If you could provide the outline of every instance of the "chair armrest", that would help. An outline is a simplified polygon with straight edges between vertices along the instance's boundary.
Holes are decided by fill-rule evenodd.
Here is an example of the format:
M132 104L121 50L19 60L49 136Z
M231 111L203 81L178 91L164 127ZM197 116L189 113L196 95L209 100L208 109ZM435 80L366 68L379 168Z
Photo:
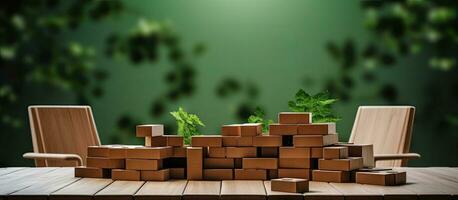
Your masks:
M24 155L23 153L23 158L30 159L44 159L59 160L63 160L76 161L79 167L80 166L83 164L83 160L82 159L79 155L75 154L68 154L50 153L25 153Z
M421 156L419 154L415 153L403 153L401 154L375 154L374 157L375 161L384 160L392 160L409 159L419 159Z

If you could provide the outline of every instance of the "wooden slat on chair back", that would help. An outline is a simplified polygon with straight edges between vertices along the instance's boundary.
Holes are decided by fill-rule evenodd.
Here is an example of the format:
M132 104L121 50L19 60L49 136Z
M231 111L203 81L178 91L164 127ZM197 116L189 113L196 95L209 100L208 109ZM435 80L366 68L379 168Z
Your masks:
M29 106L29 116L34 152L43 153L67 153L78 154L85 160L87 153L87 146L94 145L100 145L100 142L96 128L91 109L89 106ZM36 167L47 166L51 167L56 166L75 166L75 162L69 161L36 161Z
M409 152L415 109L415 107L409 106L360 106L357 113L350 138L348 142L359 144L374 144L374 154L401 153L407 153ZM399 159L395 161L382 161L376 162L377 166L392 167L407 166L407 160L400 161Z

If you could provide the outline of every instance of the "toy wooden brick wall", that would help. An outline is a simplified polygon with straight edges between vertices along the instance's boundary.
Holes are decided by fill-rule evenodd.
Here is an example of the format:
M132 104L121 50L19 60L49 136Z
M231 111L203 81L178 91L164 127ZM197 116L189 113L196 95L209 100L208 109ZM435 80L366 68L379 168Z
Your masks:
M145 146L121 145L109 145L88 147L87 166L75 168L75 177L111 178L115 180L150 180L161 181L171 179L208 180L265 180L281 178L295 178L329 182L357 182L367 184L392 185L405 183L405 172L386 171L374 170L373 145L339 143L335 123L312 123L312 114L305 112L280 112L278 116L278 123L269 125L269 132L263 134L261 124L237 124L225 125L221 127L221 135L205 135L193 136L189 147L183 145L183 137L174 135L164 135L163 125L140 125L136 127L136 135L145 139Z

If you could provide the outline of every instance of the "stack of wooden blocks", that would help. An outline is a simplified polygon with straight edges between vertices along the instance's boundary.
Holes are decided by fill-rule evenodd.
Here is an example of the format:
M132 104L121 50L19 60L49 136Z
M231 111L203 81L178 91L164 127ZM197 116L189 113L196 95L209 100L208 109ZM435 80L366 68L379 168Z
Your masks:
M140 125L136 127L136 136L145 138L145 146L129 145L112 145L92 146L88 147L87 167L75 167L75 176L80 177L103 178L110 178L114 180L140 180L163 181L170 178L185 179L186 159L186 149L183 145L183 137L174 135L164 135L163 125Z

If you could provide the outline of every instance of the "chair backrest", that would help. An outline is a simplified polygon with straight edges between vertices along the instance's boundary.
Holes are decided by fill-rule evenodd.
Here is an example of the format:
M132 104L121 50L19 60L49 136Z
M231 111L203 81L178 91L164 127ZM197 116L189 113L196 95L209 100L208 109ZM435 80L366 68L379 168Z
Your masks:
M80 155L85 162L87 155L87 146L96 145L100 145L100 141L90 106L29 106L28 110L30 123L33 146L34 152L39 153L68 153ZM70 166L74 166L76 163L69 161L60 161L50 160L46 161L38 160L35 163L37 167Z
M411 106L360 106L357 112L355 120L349 141L350 143L363 144L374 144L374 154L409 153L415 110L415 107ZM393 161L379 161L375 164L380 167L392 167L407 166L407 160L395 160Z

